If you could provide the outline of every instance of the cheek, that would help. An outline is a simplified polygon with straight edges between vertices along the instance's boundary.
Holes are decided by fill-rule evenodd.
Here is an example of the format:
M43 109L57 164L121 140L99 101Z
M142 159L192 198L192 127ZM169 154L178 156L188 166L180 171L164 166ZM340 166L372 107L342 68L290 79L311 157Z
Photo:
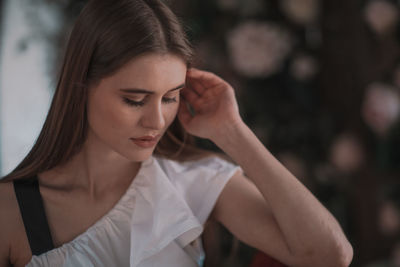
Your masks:
M135 112L125 107L120 104L121 105L116 105L105 112L104 116L108 123L110 129L117 131L126 132L126 129L131 130L133 125L137 124L138 115L135 114Z
M136 122L138 116L134 116L134 112L120 103L116 100L109 99L105 101L97 101L92 103L96 104L88 108L88 117L89 123L94 131L98 134L102 135L110 133L126 133L127 130L131 130L132 127Z

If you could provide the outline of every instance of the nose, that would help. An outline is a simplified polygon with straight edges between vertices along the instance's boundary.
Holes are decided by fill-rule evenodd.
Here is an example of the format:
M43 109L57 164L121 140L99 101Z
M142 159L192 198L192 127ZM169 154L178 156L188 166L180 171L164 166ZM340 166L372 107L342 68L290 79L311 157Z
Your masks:
M156 130L160 130L164 128L165 126L165 119L164 117L162 103L158 103L153 105L149 105L149 107L145 112L145 113L142 118L142 125L147 128L155 129Z

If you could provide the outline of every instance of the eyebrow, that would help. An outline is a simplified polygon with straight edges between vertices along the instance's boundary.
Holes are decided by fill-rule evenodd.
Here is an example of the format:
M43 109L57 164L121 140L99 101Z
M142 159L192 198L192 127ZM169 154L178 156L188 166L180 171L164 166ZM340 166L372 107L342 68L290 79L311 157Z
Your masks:
M123 88L119 90L127 93L144 94L148 94L152 95L156 92L143 89L137 88ZM168 92L169 92L180 89L184 87L185 87L185 83L182 84L174 88L169 90Z

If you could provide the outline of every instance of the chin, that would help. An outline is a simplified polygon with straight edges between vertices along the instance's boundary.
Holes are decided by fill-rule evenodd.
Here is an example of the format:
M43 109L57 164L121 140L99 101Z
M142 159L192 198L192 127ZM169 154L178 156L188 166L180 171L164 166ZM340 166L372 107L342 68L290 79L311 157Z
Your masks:
M140 162L144 161L148 159L153 155L154 149L150 149L147 151L135 151L124 156L130 161L135 162Z

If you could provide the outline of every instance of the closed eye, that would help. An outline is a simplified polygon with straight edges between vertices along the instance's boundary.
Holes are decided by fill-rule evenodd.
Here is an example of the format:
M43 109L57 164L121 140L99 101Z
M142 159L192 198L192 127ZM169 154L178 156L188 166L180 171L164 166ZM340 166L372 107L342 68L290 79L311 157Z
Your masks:
M146 103L142 100L143 101L134 101L128 98L124 97L123 96L123 101L130 106L136 106L134 107L142 106ZM177 102L176 97L172 98L164 98L162 99L163 103L172 103Z

